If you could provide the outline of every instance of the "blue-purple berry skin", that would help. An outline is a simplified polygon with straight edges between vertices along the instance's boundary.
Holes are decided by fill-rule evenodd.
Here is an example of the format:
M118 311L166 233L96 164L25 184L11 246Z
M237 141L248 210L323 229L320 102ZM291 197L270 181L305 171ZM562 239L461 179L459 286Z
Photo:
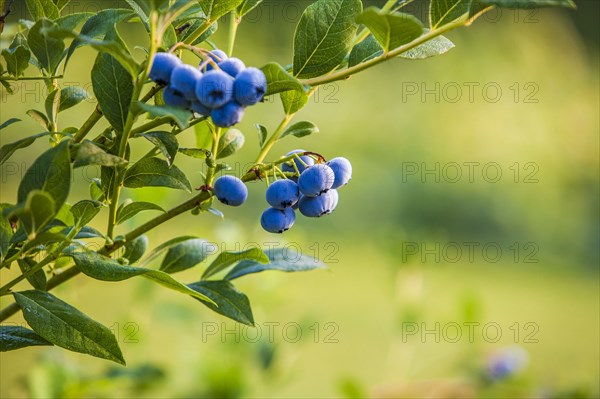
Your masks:
M168 85L163 91L163 99L165 104L171 106L188 109L191 108L191 103L182 93Z
M243 61L238 58L232 57L218 63L219 68L231 76L235 78L239 73L246 69L246 66Z
M210 115L214 124L218 127L227 128L235 125L241 121L243 117L245 110L244 106L241 105L234 101L230 101L230 102L219 108L212 110Z
M191 106L191 107L194 112L203 116L210 116L212 110L207 107L206 107L201 103L198 101L192 101Z
M267 232L280 234L290 229L293 225L295 221L296 217L295 213L293 209L289 208L282 210L271 207L264 211L261 217L261 225Z
M293 159L297 167L299 172L301 173L309 166L314 165L315 161L310 156L304 155L299 158L308 166L303 166L305 165L297 159ZM295 170L290 160L289 164L287 163L282 164L282 172L288 172L295 173ZM303 153L307 150L298 149L290 152L285 156L289 156L296 153Z
M332 189L327 192L317 197L311 197L303 196L300 198L298 207L301 214L307 217L321 217L331 213L337 206L339 198L337 191L338 190Z
M196 90L196 86L203 74L196 68L190 65L182 64L173 69L170 79L170 86L183 94L189 101L197 101Z
M223 51L218 49L214 49L216 50L213 50L207 54L209 58L217 64L227 59L229 59L228 58L227 54ZM215 69L211 63L208 63L206 66L205 71L209 71Z
M240 206L245 202L248 196L248 190L245 184L239 178L228 175L217 178L213 186L214 192L219 201L226 205L233 206Z
M224 72L222 71L213 70L205 73L197 83L196 88L196 95L199 101L208 108L215 109L221 107L227 103L232 99L233 83L233 78Z
M335 178L333 170L328 166L324 164L316 164L306 169L300 176L298 180L298 185L302 194L308 197L314 197L325 193L332 188Z
M293 206L298 202L300 194L298 186L294 181L287 179L282 180L278 180L272 183L268 188L266 192L266 198L268 203L274 208L282 210Z
M173 54L169 53L156 53L152 61L152 65L151 70L149 76L150 79L158 84L165 85L169 84L172 72L176 67L181 65L182 61L178 57Z
M337 157L330 160L327 164L334 172L335 179L332 188L336 189L347 184L352 177L352 166L349 160L343 157Z
M235 79L234 88L236 100L240 103L247 106L253 105L261 101L266 93L267 87L267 81L263 72L259 69L253 67L249 67L240 72Z

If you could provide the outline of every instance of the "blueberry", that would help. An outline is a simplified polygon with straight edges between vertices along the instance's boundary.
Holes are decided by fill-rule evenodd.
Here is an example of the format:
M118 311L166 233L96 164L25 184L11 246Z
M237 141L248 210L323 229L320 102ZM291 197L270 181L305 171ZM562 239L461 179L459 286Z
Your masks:
M230 101L230 102L219 108L212 110L211 115L213 122L216 126L225 128L230 127L238 123L242 120L245 110L243 106L234 101Z
M246 186L239 178L228 175L218 177L214 184L214 192L219 201L226 205L235 206L240 206L245 202L248 196L248 191Z
M304 166L298 159L293 159L297 167L299 172L302 173L308 166L312 166L315 162L314 159L307 155L305 156L299 156L302 160L307 166ZM295 173L295 170L291 162L282 164L282 172L290 172ZM286 156L289 156L295 153L303 153L307 151L301 149L297 149L288 153Z
M301 196L299 203L299 210L304 216L311 217L321 217L331 213L337 206L339 197L336 189L332 189L327 192L317 197L313 197Z
M198 80L196 87L196 95L200 102L207 107L213 109L221 107L230 101L232 97L233 83L233 78L222 71L213 70L204 74L200 80Z
M294 181L287 179L283 180L277 180L269 186L266 192L266 197L267 201L273 208L280 209L291 207L298 202L300 194L298 186Z
M240 72L246 69L244 62L237 58L232 57L218 63L219 68L231 76L235 78Z
M273 233L282 233L290 229L293 225L295 221L296 216L294 210L287 208L285 210L281 210L270 207L264 211L261 217L261 226L267 231Z
M327 165L333 170L335 178L332 188L336 189L348 183L352 176L352 166L348 159L341 157L336 157L328 162Z
M149 77L153 81L162 85L166 85L170 83L170 78L173 70L178 66L182 64L182 62L178 57L173 54L169 53L157 53L154 57Z
M170 84L173 88L182 93L188 100L193 101L197 100L195 89L197 83L202 76L202 73L198 69L186 64L182 64L173 69Z
M218 49L215 49L208 53L207 56L216 63L222 62L228 58L227 54L223 51ZM205 69L205 71L209 71L215 69L211 63L208 63Z
M263 72L259 69L251 67L242 71L236 76L234 86L236 100L243 105L253 105L261 101L265 94L267 89L267 81Z
M211 110L203 105L198 101L192 101L191 106L191 107L194 112L199 114L203 116L210 116L211 112Z
M165 104L167 105L184 108L188 109L192 106L190 102L180 91L176 90L170 86L167 86L163 91L163 99Z
M335 178L333 170L328 166L324 164L317 164L307 168L304 172L302 172L298 180L298 185L303 195L310 197L318 196L326 192L332 188Z

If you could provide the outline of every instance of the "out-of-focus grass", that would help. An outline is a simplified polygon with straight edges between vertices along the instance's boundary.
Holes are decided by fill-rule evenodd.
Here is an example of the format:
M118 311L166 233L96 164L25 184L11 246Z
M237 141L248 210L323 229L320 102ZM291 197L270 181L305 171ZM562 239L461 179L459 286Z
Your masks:
M57 290L56 294L116 331L133 374L107 378L105 362L53 349L31 349L1 354L1 397L44 396L44 380L56 390L52 396L233 396L322 397L368 393L377 396L417 396L433 391L443 397L455 392L491 397L519 397L580 391L597 395L599 369L598 246L598 54L585 51L571 25L556 13L543 11L537 24L515 23L508 13L499 23L477 22L473 27L450 35L458 47L442 57L420 62L395 61L326 89L300 116L318 123L321 134L301 140L289 137L274 148L273 158L295 148L308 148L330 157L342 155L351 159L355 168L353 182L341 191L340 206L332 216L319 220L299 219L292 232L275 238L262 232L257 222L264 205L262 184L252 184L250 202L241 209L223 208L228 219L182 216L148 235L154 246L176 235L194 234L234 248L235 243L286 241L298 243L308 253L319 247L321 257L329 254L327 242L340 248L330 263L331 271L294 275L271 273L239 280L238 287L249 295L264 338L259 343L235 342L235 334L206 336L206 322L217 323L219 330L237 328L191 300L141 281L111 284L80 278ZM272 59L289 62L293 24L279 23L276 36L256 23L240 28L239 55L254 66ZM529 353L529 366L516 378L487 386L479 384L478 373L491 351L514 343L514 323L519 323L520 335L516 341ZM466 178L456 183L401 175L408 162L430 168L452 162L499 163L504 176L496 183L486 182L479 173L472 184ZM498 243L505 250L499 263L485 262L479 251L473 263L464 256L456 263L406 255L404 244L415 242L429 247L450 242ZM434 335L402 337L408 322L433 328L436 322L443 325L468 322L497 323L503 331L499 342L483 339L478 329L472 344L465 337L456 343L436 342ZM250 163L258 150L253 123L260 122L273 129L282 113L277 101L252 108L239 128L247 134L247 144L233 162ZM431 88L455 83L463 89L463 96L455 103L417 95L402 99L408 83ZM27 84L28 94L2 102L2 120L15 116L25 119L36 89ZM168 204L180 203L186 194L155 189L126 192L133 197ZM71 82L87 82L94 51L82 48L77 62L70 67ZM537 244L536 263L514 262L509 245ZM514 182L511 165L537 164L537 183ZM2 145L40 129L28 120L1 133ZM12 202L18 179L3 168L1 202ZM94 105L85 103L62 117L64 126L80 124ZM285 323L299 323L303 338L295 344L281 337ZM494 82L504 91L498 102L486 101L480 87ZM41 142L15 155L13 161L28 162L46 146ZM179 163L199 183L198 164L181 156ZM526 83L535 83L537 103L523 103ZM525 322L537 325L536 343L525 343ZM325 322L337 326L336 343L325 343ZM161 373L144 365L156 365L166 375L145 389L144 379ZM273 343L268 342L265 322L278 322ZM186 282L199 278L197 269L177 276ZM479 83L470 102L465 82ZM195 146L192 133L182 137L182 146ZM517 103L510 88L515 82L522 88ZM124 343L132 330L139 343ZM127 230L148 216L141 216L123 228ZM314 342L316 322L320 337Z

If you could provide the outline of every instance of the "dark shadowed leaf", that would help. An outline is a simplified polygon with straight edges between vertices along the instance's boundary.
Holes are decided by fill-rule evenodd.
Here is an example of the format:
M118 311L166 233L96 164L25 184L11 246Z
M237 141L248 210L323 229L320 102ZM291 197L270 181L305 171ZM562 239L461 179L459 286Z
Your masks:
M144 103L137 103L137 107L142 111L148 113L151 118L163 117L167 117L174 121L181 129L185 129L188 125L192 115L191 111L176 107L170 106L160 106L152 105Z
M76 224L81 227L85 226L87 224L99 213L103 206L103 203L97 201L87 200L82 200L73 205L70 210L73 215Z
M140 260L146 251L147 250L149 241L147 236L143 235L130 242L127 242L124 247L125 252L122 256L128 260L129 264L133 264Z
M61 112L72 107L91 97L88 92L84 89L80 87L75 86L71 86L60 90L58 112ZM58 92L54 90L46 99L45 103L45 107L48 115L52 115L52 109L54 101Z
M42 18L55 19L60 18L60 12L57 6L50 0L26 0L27 7L31 15L36 21Z
M7 49L3 49L1 53L5 60L8 72L13 76L18 77L22 75L29 65L29 61L31 57L31 53L27 44L27 40L21 33L17 33L11 44Z
M152 186L157 187L166 187L184 190L191 192L192 188L190 183L185 175L180 169L175 166L169 166L167 162L158 158L143 158L131 167L125 174L124 185L130 188L139 188Z
M23 348L31 346L51 346L52 344L37 334L33 331L20 326L0 325L0 352L4 352Z
M28 194L24 203L14 210L11 215L18 217L21 224L30 240L34 239L54 218L58 210L53 199L49 193L41 190L31 190Z
M72 351L88 354L97 357L110 360L124 365L125 361L114 335L108 328L93 320L80 311L49 293L35 290L17 292L13 294L18 304L22 309L24 318L36 333L48 341L56 345Z
M170 167L173 163L179 147L179 144L176 138L173 134L166 132L162 132L158 131L156 132L142 133L138 136L144 137L157 147L165 157Z
M41 269L30 275L26 276L26 278L33 288L44 291L46 290L46 285L47 281L45 271ZM29 272L37 263L31 258L24 258L17 261L17 262L22 273L25 274Z
M152 210L156 211L165 212L161 207L153 203L147 202L134 202L130 203L125 203L120 206L117 211L116 219L116 223L120 224L128 220L143 211L147 211Z
M127 163L127 161L115 155L109 154L89 140L84 140L83 142L77 145L75 158L73 166L76 168L91 165L95 165L108 167L121 166Z
M189 285L190 288L212 299L218 306L199 300L215 312L239 322L250 326L254 325L254 321L250 303L246 295L237 290L229 281L201 281Z
M0 130L4 129L13 124L21 121L21 119L15 118L11 118L4 122L5 123L0 124Z
M383 49L375 37L371 34L361 42L354 46L349 56L348 64L349 68L379 56L383 54Z
M28 34L28 43L29 47L33 53L35 55L40 66L50 74L55 74L62 59L63 59L65 46L63 40L61 39L54 38L48 35L46 32L58 29L56 24L46 19L41 19L31 28Z
M185 270L190 268L205 260L210 255L214 249L214 245L202 239L191 239L179 243L170 247L169 248L160 266L160 270L169 273L173 273Z
M267 128L263 125L259 124L257 124L255 125L258 131L259 137L259 146L262 148L267 138L268 134Z
M7 161L14 153L16 150L28 147L29 146L34 143L36 139L45 136L50 135L46 131L45 133L37 134L0 147L0 165Z

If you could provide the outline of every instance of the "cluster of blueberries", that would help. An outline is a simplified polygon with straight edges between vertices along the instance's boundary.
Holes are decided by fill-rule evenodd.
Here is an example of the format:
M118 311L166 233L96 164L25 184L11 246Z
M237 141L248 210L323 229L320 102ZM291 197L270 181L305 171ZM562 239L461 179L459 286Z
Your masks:
M270 184L266 192L266 199L270 207L264 211L261 217L261 225L267 231L273 233L283 233L292 227L296 219L295 210L299 210L301 214L307 217L320 217L331 213L337 206L339 197L337 189L347 184L352 176L352 165L346 158L338 157L331 160L325 164L319 163L315 164L315 160L306 154L282 165L282 171L287 172L300 172L299 177L277 180ZM214 184L214 192L219 201L229 206L238 206L244 203L248 196L248 189L241 180L233 176L226 175L217 179ZM305 150L294 150L287 155L305 153Z
M214 50L207 54L211 61L203 61L198 68L184 63L176 56L170 53L157 53L153 59L149 78L155 82L166 86L163 92L163 97L165 104L191 110L203 116L210 116L214 124L219 127L230 127L240 122L244 114L245 107L253 105L261 101L267 91L267 82L264 73L259 69L252 67L246 67L242 60L234 57L229 58L222 50Z

